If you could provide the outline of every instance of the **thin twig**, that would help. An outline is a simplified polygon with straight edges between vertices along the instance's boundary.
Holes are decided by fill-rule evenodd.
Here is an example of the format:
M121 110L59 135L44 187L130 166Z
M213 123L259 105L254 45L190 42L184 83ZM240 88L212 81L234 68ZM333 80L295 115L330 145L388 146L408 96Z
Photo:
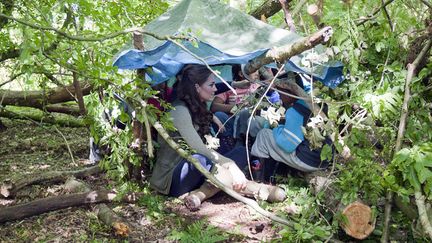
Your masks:
M307 0L301 0L295 7L293 11L292 10L292 15L293 17L297 15L301 10L304 4L305 5L307 2Z
M266 94L271 88L276 79L277 76L281 73L285 66L285 64L283 64L279 69L277 73L276 74L270 82L266 90L262 96L260 98L257 103L254 107L251 114L250 118L248 120L248 124L246 133L246 137L245 144L246 148L248 148L249 135L250 127L252 120L257 109L262 101L266 95ZM249 151L250 150L246 149L247 159L249 170L250 175L252 180L253 180L253 176L252 174L249 156Z
M25 73L22 72L18 74L16 74L13 76L8 80L0 84L0 88L1 87L11 82L12 82L17 78L23 74Z
M344 127L339 134L340 137L347 129L348 129L350 125L357 125L361 123L364 119L364 118L367 114L367 110L365 109L361 110L359 110L352 114L354 117L351 118L351 121L347 121L347 123ZM358 120L356 123L355 120L358 119Z
M375 10L372 14L365 18L359 19L360 22L357 23L357 26L361 25L370 20L376 18L376 16L375 15L379 13L381 9L385 8L388 4L392 3L395 0L389 0L381 4L381 6Z
M64 135L63 134L57 127L58 126L53 125L55 126L53 126L56 130L62 137L65 142L66 145L72 161L74 166L75 164L76 166L76 163L72 152L68 142Z
M391 49L389 48L385 62L383 66L383 70L381 76L380 83L379 81L378 87L381 87L384 81L384 77L386 72L386 67L388 63L390 55Z
M387 19L388 20L391 31L393 32L393 26L392 21L388 12L385 5L383 4L385 4L384 0L381 0L383 8L382 6L382 8Z

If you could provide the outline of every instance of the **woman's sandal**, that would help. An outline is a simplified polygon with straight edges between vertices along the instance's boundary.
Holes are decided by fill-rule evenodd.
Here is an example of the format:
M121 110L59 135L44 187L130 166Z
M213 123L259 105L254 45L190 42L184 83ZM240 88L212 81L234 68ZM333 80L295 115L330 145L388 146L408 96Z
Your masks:
M184 198L184 202L186 207L191 211L198 211L201 205L201 201L198 196L192 193L190 194Z

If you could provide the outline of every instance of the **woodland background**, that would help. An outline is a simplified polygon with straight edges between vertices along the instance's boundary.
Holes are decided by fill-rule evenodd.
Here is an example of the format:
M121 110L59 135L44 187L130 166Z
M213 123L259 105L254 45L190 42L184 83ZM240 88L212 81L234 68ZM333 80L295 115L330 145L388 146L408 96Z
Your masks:
M77 194L76 184L85 183L100 194L115 189L121 197L134 192L139 198L132 204L117 202L97 206L66 209L26 219L0 223L0 240L13 242L34 240L49 241L67 240L86 241L146 241L159 239L204 242L226 241L281 240L289 242L330 241L353 241L339 228L344 221L337 208L333 208L326 203L328 190L314 195L302 178L295 176L280 178L279 183L288 191L288 201L277 205L259 204L264 208L292 222L289 226L269 222L262 234L258 234L259 227L254 226L255 236L224 230L219 227L207 226L206 218L178 213L181 203L174 200L167 205L164 198L149 190L145 177L137 180L134 165L141 166L139 153L130 146L134 142L133 127L120 131L104 123L100 115L104 110L118 107L114 98L108 94L117 93L133 104L136 97L148 98L158 94L134 72L121 73L111 66L112 57L133 38L131 28L144 26L177 2L156 0L94 1L84 0L40 1L0 0L0 179L3 183L1 189L0 212L15 205L33 201ZM427 0L358 0L282 1L292 18L285 21L287 14L281 8L280 1L247 0L243 1L223 1L268 23L283 28L295 28L297 33L307 36L324 26L332 26L334 33L327 45L345 65L346 80L334 90L315 84L315 95L330 105L330 118L350 152L350 157L339 156L326 176L332 179L332 198L340 206L359 200L372 208L373 229L367 240L387 242L388 240L426 242L432 239L430 204L432 196L432 65L431 61L432 3ZM105 173L90 171L86 161L90 134L110 146L112 153L100 164ZM71 187L57 184L65 181L71 174L84 181L67 181ZM301 205L299 214L288 214L292 204ZM165 116L160 121L167 130L171 127ZM39 178L35 175L44 175L41 180L25 184L26 180ZM119 110L118 118L128 121L128 117ZM154 110L147 109L147 116L155 118ZM153 159L148 159L144 168L148 171ZM230 204L243 205L230 199L226 198ZM314 12L313 3L318 11Z

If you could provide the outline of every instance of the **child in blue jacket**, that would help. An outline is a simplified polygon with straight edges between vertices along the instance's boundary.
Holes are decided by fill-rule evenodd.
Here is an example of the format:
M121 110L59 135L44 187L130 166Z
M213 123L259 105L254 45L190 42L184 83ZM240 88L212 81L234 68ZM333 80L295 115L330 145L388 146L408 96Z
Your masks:
M318 149L311 149L309 142L304 136L302 129L308 123L311 116L311 112L305 101L301 100L297 100L289 107L288 107L294 100L290 97L281 93L280 95L283 103L287 108L285 115L285 123L278 126L272 129L266 128L261 129L257 134L251 152L252 155L260 158L271 158L279 162L282 162L291 167L304 172L313 172L327 167L330 161L321 161L320 155L322 147ZM276 85L278 89L287 93L292 93L286 82L280 82ZM323 142L323 146L326 144L331 145L332 141L327 137Z

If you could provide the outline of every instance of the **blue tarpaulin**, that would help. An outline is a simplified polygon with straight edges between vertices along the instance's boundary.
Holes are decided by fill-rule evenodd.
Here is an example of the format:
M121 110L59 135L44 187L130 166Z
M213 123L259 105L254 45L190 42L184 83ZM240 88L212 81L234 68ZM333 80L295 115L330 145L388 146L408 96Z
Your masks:
M244 64L266 52L271 48L289 44L303 37L284 29L280 29L264 23L242 12L223 4L216 0L184 0L168 11L147 25L143 30L163 36L167 35L172 36L180 34L186 34L194 37L194 41L179 41L181 45L193 54L189 53L178 45L170 41L162 41L146 35L144 41L146 50L142 51L130 48L125 49L116 56L113 65L121 69L138 69L152 67L152 72L146 73L153 84L161 83L175 76L185 64L203 64L202 59L210 65L231 64ZM334 88L344 79L342 71L343 67L341 63L336 61L329 61L322 64L316 64L312 68L302 65L301 59L309 52L322 52L323 47L318 47L291 58L286 64L286 70L298 72L312 75L329 87Z

